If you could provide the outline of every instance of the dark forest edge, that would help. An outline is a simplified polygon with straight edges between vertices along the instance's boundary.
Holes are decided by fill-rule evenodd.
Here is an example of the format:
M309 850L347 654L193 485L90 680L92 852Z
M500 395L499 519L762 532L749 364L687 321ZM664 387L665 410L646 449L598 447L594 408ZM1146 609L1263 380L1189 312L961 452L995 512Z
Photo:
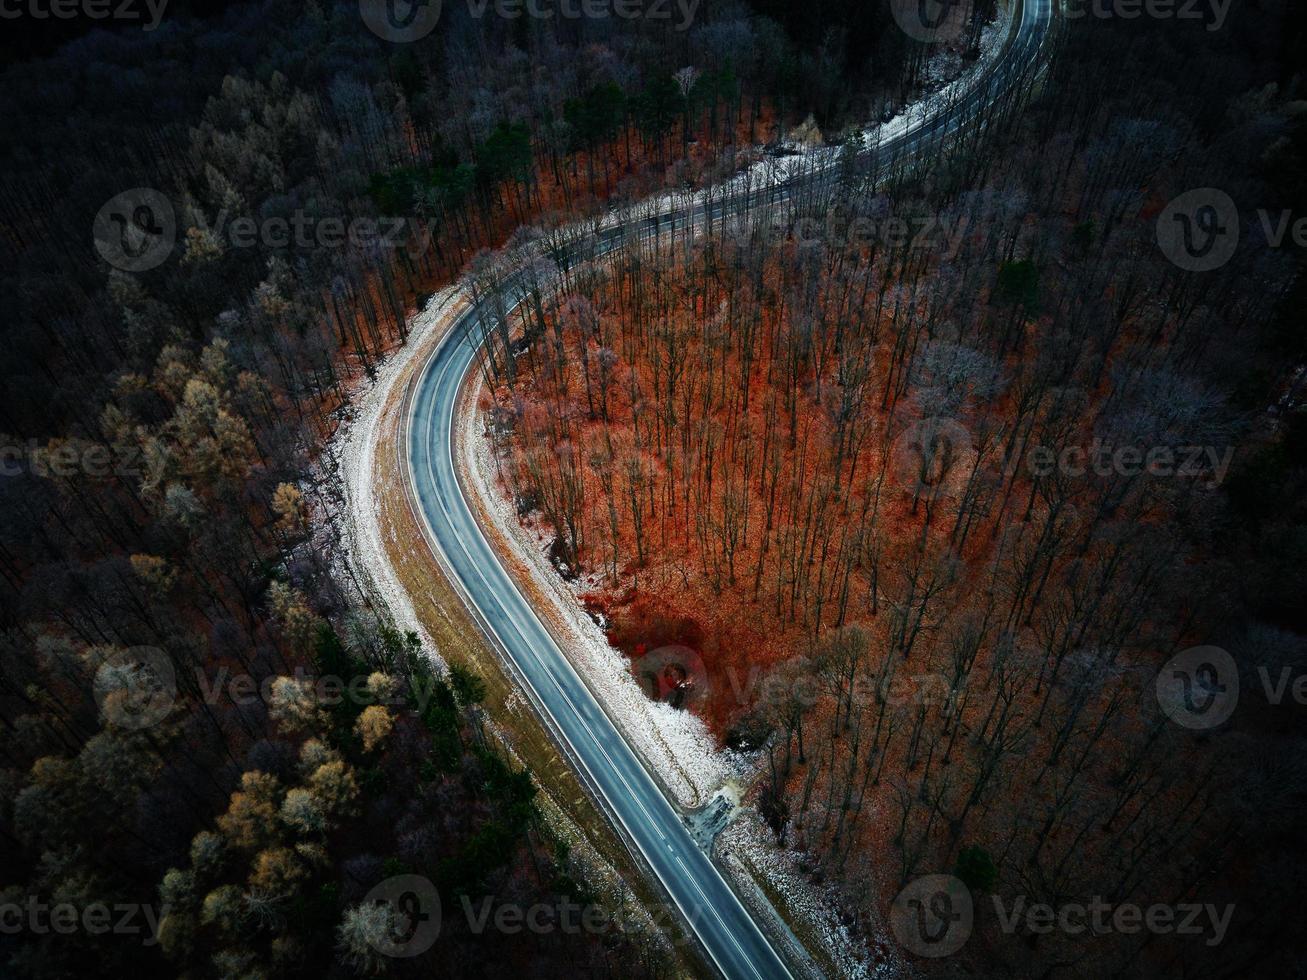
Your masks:
M519 903L592 900L534 807L531 783L484 728L475 677L432 674L415 636L403 635L334 580L310 514L326 509L306 481L325 437L339 424L353 383L405 339L406 318L422 298L530 224L554 225L665 189L709 185L756 158L754 147L798 130L834 133L888 115L926 88L930 50L894 30L887 7L705 4L692 30L462 18L452 8L435 44L388 46L363 29L354 3L265 3L176 11L152 33L89 32L46 60L9 68L2 92L6 127L0 221L17 254L5 266L2 517L0 860L4 902L166 908L153 939L27 932L0 945L18 975L266 976L371 974L509 975L532 963L539 975L665 975L666 958L641 935L482 936L455 928L415 959L377 958L363 901L376 883L406 873L430 878L445 896L495 894ZM1273 2L1232 21L1198 79L1191 68L1200 36L1159 34L1157 24L1069 42L1058 78L1022 134L1052 133L1057 108L1102 123L1094 103L1153 114L1141 132L1092 130L1104 163L1063 252L1081 259L1102 250L1107 225L1127 220L1106 191L1124 187L1160 205L1163 187L1230 186L1247 209L1307 200L1303 115L1296 115L1305 12ZM1235 460L1216 532L1232 548L1243 585L1219 596L1218 626L1233 637L1255 622L1302 634L1307 428L1297 404ZM1303 359L1301 255L1292 273L1238 264L1216 286L1234 320L1257 290L1258 322L1240 322L1219 380L1241 422L1259 418ZM92 248L91 221L105 202L131 187L157 188L176 210L177 242L157 267L137 273L109 269ZM1048 296L1061 267L1046 253L989 268L1006 322ZM1266 853L1302 856L1284 825L1301 807L1273 787L1259 800L1275 818ZM1254 965L1282 920L1267 914L1230 947ZM397 218L396 240L342 240L334 225ZM138 686L149 663L176 679L177 697L162 701ZM937 210L956 187L902 189ZM1274 718L1261 735L1283 761L1284 723ZM967 879L986 882L986 861L967 851ZM1192 285L1177 275L1172 300L1197 305ZM1158 143L1158 119L1180 137ZM977 10L971 39L993 12ZM958 66L977 53L961 42Z

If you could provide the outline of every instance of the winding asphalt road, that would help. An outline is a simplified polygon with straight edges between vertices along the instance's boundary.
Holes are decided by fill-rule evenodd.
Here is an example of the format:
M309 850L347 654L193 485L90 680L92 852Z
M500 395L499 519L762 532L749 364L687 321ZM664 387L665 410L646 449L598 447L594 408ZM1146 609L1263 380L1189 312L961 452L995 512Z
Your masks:
M460 485L455 464L455 413L464 384L475 364L481 336L474 309L468 310L433 350L408 397L407 451L409 488L422 516L429 543L489 638L496 643L535 705L567 749L574 764L663 887L720 973L731 980L792 978L789 968L706 853L696 844L681 817L596 700L506 572L479 527ZM949 136L973 122L1002 94L1033 83L1050 30L1053 0L1015 0L1014 25L1001 52L961 96L877 148L883 159L893 162L934 153ZM629 234L656 234L785 200L800 184L790 180L746 199L726 196L686 211L643 218L602 233L595 247L605 252ZM522 300L525 290L510 277L503 303L509 310Z

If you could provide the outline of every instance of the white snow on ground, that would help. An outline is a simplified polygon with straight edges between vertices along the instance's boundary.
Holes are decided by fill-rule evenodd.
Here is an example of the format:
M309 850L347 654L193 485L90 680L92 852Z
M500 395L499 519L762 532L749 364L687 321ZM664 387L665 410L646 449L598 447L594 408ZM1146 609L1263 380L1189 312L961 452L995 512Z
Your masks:
M456 285L437 292L410 321L408 343L392 352L376 370L375 378L355 397L348 410L349 414L328 445L326 455L337 463L341 513L327 516L331 524L339 530L342 539L335 563L348 562L354 574L372 594L368 597L382 602L388 609L398 628L418 632L427 650L441 663L437 649L415 612L407 591L399 580L389 560L379 521L378 493L403 493L401 486L378 487L374 479L374 462L382 423L399 411L402 399L391 397L397 379L415 356L429 352L428 335L454 314L462 293ZM349 582L342 568L337 569L339 580ZM403 551L415 547L419 542L404 542Z
M995 20L983 29L978 45L979 55L969 66L955 51L943 50L931 59L926 70L928 85L938 87L902 109L898 114L884 123L868 125L857 133L866 149L871 149L882 143L897 138L952 102L965 92L974 74L983 70L1000 54L1011 25L1012 10L1009 4L1001 3ZM709 194L720 197L722 192L754 189L812 172L814 167L833 166L841 152L840 146L810 146L792 141L784 141L780 144L790 155L763 159L710 189L691 193L667 193L649 198L637 205L637 214L657 214L674 205L684 208L689 204L697 204ZM619 215L605 220L606 225L619 220Z
M851 934L837 916L838 898L831 888L814 885L803 872L801 866L802 855L796 851L781 849L755 809L748 807L739 810L736 819L723 830L717 840L717 851L723 862L741 878L750 873L765 880L769 886L784 896L786 907L792 918L801 922L806 934L818 936L825 951L837 965L839 977L882 980L905 975L904 965L893 958L874 964L862 938ZM883 949L892 949L894 944L882 942L878 945Z

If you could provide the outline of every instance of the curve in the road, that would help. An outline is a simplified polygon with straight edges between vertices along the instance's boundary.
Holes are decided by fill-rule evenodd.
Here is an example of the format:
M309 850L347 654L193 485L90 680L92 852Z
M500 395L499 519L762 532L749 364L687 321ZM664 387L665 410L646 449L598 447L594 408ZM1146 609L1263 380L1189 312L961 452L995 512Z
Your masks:
M507 574L475 519L459 482L455 456L455 416L462 388L476 362L481 335L473 308L460 317L433 350L408 397L406 441L408 486L431 546L476 619L500 651L587 781L662 886L717 969L731 980L789 978L791 971L709 857L695 842L681 818ZM879 147L879 152L895 158L920 154L973 120L1002 93L1029 80L1049 33L1052 0L1019 0L1019 21L1003 51L958 100ZM677 216L663 215L649 223L655 232L688 220L716 219L733 208L729 197ZM783 184L780 190L735 208L750 207L790 195ZM612 246L629 228L601 235L599 250ZM504 303L510 309L523 298L514 290Z

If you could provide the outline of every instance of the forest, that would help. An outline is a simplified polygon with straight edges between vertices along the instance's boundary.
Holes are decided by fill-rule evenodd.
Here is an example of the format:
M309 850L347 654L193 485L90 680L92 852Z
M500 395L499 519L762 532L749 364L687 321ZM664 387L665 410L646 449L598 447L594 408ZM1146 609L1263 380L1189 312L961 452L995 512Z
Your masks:
M1307 198L1302 7L1270 0L1232 10L1222 29L1156 20L1074 21L1058 33L1050 68L923 168L883 159L862 134L969 68L1003 5L972 3L943 51L898 29L894 3L703 0L691 20L494 17L448 2L430 38L394 45L370 30L356 2L172 2L152 28L87 19L5 19L0 225L6 240L0 439L0 973L21 977L675 976L684 963L649 929L477 931L449 912L464 900L555 907L596 903L580 863L537 806L538 787L486 713L484 678L443 661L342 568L322 452L433 292L463 278L474 298L494 296L525 251L583 247L600 222L658 194L675 200L820 146L839 156L835 179L807 179L782 213L636 239L585 263L532 264L537 301L485 322L486 431L521 520L547 529L560 577L598 576L584 604L631 663L666 643L695 649L711 682L701 697L673 696L759 772L749 800L877 956L894 896L915 876L951 872L996 902L1198 903L1234 909L1220 943L1147 933L1081 938L1005 928L988 897L962 961L912 960L923 976L1293 976L1291 870L1302 865L1302 703L1262 681L1306 672L1302 249L1267 231ZM1230 651L1244 695L1231 721L1208 732L1178 726L1159 703L1153 678L1175 653L1207 645ZM1225 188L1245 232L1235 259L1208 274L1180 267L1158 248L1156 227L1169 202L1193 188ZM386 953L397 924L375 889L409 875L435 883L447 912L438 938ZM144 251L107 255L103 214L150 201L167 232Z
M1173 197L1205 180L1282 214L1301 198L1303 132L1292 88L1206 54L1206 85L1165 89L1193 52L1145 33L1068 34L1046 88L1019 120L997 117L977 141L908 174L850 142L838 183L814 181L779 222L725 219L707 234L633 237L574 276L555 269L549 307L520 306L522 347L487 326L485 372L505 494L553 534L552 556L562 576L598 575L584 602L633 663L674 643L695 650L664 695L706 716L725 745L766 748L766 774L757 801L781 845L800 849L814 880L834 880L865 922L916 875L964 868L982 891L1057 906L1071 896L1105 896L1108 903L1189 900L1234 908L1218 947L1177 938L1104 936L1086 959L1080 938L1004 934L991 919L983 968L1004 975L1226 976L1250 968L1288 974L1295 955L1274 945L1287 901L1282 869L1302 856L1292 828L1301 811L1301 707L1270 693L1240 701L1237 730L1197 733L1178 727L1158 703L1153 676L1175 652L1211 644L1234 653L1242 690L1262 690L1258 671L1302 671L1301 557L1304 419L1299 408L1301 257L1252 238L1226 267L1200 278L1156 247L1158 216ZM504 255L477 267L478 287L489 294Z

